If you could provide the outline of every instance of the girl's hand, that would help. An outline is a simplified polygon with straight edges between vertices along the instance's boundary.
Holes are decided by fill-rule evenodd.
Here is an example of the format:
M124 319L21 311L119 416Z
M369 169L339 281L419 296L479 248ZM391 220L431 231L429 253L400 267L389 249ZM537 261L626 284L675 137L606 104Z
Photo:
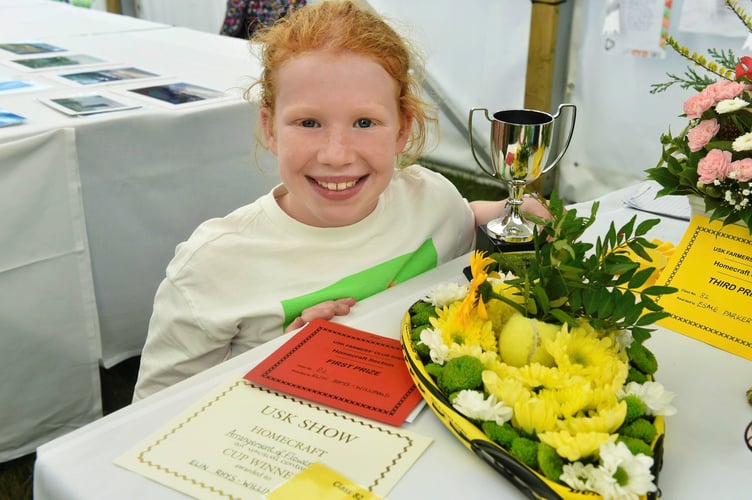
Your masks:
M342 298L321 303L304 310L299 317L295 318L285 330L286 333L299 328L316 318L329 320L335 316L343 316L348 314L357 301L353 298Z

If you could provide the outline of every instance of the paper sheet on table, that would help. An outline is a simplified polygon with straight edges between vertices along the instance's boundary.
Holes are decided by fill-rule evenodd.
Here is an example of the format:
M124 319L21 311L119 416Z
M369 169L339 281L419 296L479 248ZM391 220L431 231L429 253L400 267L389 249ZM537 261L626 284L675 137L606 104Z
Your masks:
M657 183L651 181L640 184L636 190L627 198L624 201L625 205L634 209L650 213L667 216L680 219L689 220L691 212L688 200L685 196L679 196L669 195L656 198L656 195L662 187Z

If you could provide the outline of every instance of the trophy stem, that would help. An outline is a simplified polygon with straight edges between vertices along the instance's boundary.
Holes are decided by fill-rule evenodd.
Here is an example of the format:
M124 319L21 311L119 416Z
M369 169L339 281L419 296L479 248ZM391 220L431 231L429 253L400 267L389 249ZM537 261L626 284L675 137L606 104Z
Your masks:
M513 181L509 183L511 196L507 201L502 216L489 222L486 227L489 234L499 240L509 243L526 243L532 241L534 234L533 224L524 220L521 213L526 182L522 181Z

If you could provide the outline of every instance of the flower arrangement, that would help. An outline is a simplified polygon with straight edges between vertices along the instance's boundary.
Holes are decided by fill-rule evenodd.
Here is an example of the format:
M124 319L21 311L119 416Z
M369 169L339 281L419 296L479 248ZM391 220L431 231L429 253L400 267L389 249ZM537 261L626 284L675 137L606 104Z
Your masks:
M659 295L675 292L673 288L651 285L660 270L651 265L662 245L647 240L643 235L659 221L653 219L637 225L635 218L617 230L613 223L604 238L599 238L594 246L578 239L594 220L598 206L595 202L590 218L577 217L576 210L566 211L554 193L548 205L552 220L535 219L540 228L533 252L519 255L474 253L470 260L470 283L463 285L446 283L411 306L402 329L409 368L413 352L446 401L486 437L553 486L550 490L535 492L541 497L555 497L554 491L585 492L583 498L637 498L656 491L655 447L662 434L663 416L674 414L672 395L653 379L658 361L644 343L650 336L649 324L668 315L653 300Z
M670 81L652 86L651 93L661 92L676 84L683 88L698 91L685 101L683 108L689 123L677 136L669 132L661 136L662 154L657 166L646 171L649 177L663 186L657 195L698 195L704 202L704 207L711 220L721 220L723 224L742 223L752 232L752 57L746 56L737 59L732 51L708 49L709 58L691 52L672 37L668 37L666 43L679 54L704 70L704 75L691 66L682 76L669 74ZM735 0L727 0L727 4L752 33L752 19L746 15Z

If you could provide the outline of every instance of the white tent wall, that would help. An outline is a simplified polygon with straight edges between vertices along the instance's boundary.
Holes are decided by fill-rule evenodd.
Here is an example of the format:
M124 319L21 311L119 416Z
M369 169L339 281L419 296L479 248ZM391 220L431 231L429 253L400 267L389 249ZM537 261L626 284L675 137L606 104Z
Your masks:
M453 0L368 0L374 9L385 15L400 32L413 42L425 58L427 86L439 108L439 128L433 133L438 140L425 152L428 159L441 165L480 175L469 149L466 128L468 111L473 107L487 107L490 111L523 106L531 5L528 0L467 0L460 2ZM124 0L123 9L131 1L139 17L153 21L216 33L220 31L227 0ZM477 131L479 145L486 148L490 129L479 124ZM320 0L308 0L309 4Z
M683 102L695 92L674 86L662 93L650 94L650 84L668 81L667 73L682 75L688 66L687 61L667 48L665 58L642 58L604 49L606 37L602 33L606 12L606 3L602 0L576 0L570 56L569 97L578 108L577 124L570 148L559 168L559 194L569 201L585 201L645 179L645 169L655 167L661 155L660 135L670 129L678 133L686 124L686 120L678 116L683 113ZM670 20L669 33L690 50L706 55L706 48L733 49L735 54L742 55L743 36L715 36L679 31L683 4L688 0L674 0ZM711 17L706 20L709 25L715 21ZM663 4L664 0L647 0Z
M570 147L557 169L555 180L560 196L571 202L587 200L645 179L645 169L655 166L660 156L660 135L670 127L677 132L686 123L680 116L683 102L693 92L673 87L662 94L650 95L650 84L667 81L666 73L682 74L688 63L668 48L666 58L640 58L604 48L606 38L602 33L608 3L603 0L567 0L561 7L557 50L551 101L552 112L564 101L577 105L577 121ZM470 152L466 127L468 111L474 107L485 107L492 111L523 107L532 8L530 0L368 0L375 9L397 22L397 28L417 44L425 56L427 79L440 110L438 143L426 153L426 158L441 165L483 177ZM217 33L222 21L227 0L122 0L124 13L132 6L142 18ZM705 54L706 48L731 49L742 55L743 36L717 36L679 31L683 4L692 0L674 0L668 32L690 49ZM489 126L479 113L474 136L478 145L488 147ZM630 0L638 5L663 4L664 0ZM698 0L706 5L718 0ZM631 4L629 0L621 0L622 5ZM752 0L743 0L745 8Z
M441 165L474 173L480 173L470 152L466 128L469 109L476 107L486 107L491 112L502 109L521 107L524 99L528 41L530 29L531 5L529 1L511 0L468 0L461 2L449 0L429 0L406 2L402 0L370 0L371 5L389 18L400 20L404 34L417 45L425 57L426 81L429 93L439 106L439 142L425 154L427 158ZM487 149L490 130L489 124L479 123L474 136L481 147Z

